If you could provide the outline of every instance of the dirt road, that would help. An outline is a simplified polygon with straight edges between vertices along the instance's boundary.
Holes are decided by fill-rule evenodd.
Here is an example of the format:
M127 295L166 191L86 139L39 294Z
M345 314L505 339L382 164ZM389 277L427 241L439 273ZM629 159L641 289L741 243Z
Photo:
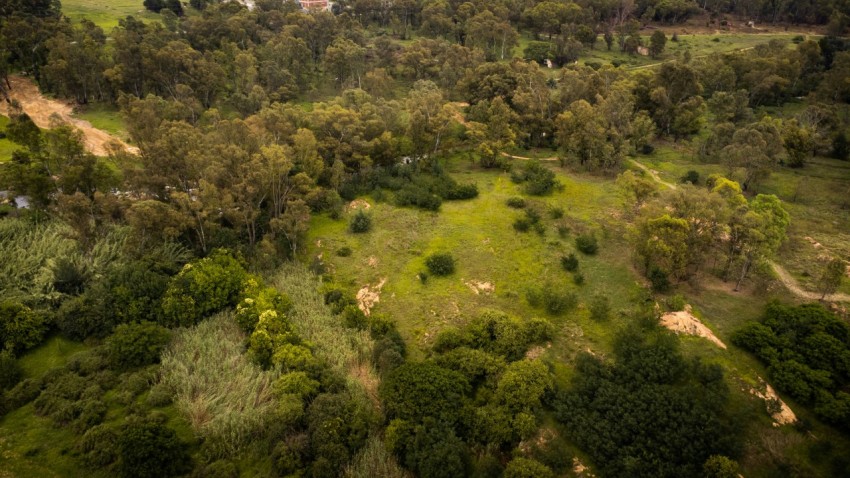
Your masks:
M99 156L104 156L108 154L107 143L116 142L131 152L137 152L136 148L132 147L105 131L95 128L89 122L73 117L73 110L70 104L60 101L44 97L39 91L37 85L28 78L11 75L9 79L12 87L10 97L19 102L24 112L29 115L35 124L41 128L49 128L55 120L68 123L83 132L86 148L92 153ZM10 116L9 105L4 101L0 101L0 114Z
M677 190L678 186L669 182L662 180L656 171L649 168L643 164L634 159L630 158L629 161L634 165L646 172L657 182L673 190Z
M799 297L811 300L820 300L822 294L803 290L792 276L781 266L774 262L770 262L771 267L776 274L780 282L790 291ZM850 302L850 295L843 293L834 293L836 294L827 295L826 299L831 301Z

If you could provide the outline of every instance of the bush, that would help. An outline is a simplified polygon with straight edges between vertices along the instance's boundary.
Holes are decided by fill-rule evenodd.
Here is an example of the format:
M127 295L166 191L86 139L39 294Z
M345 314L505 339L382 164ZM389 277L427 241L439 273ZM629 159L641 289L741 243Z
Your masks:
M543 306L547 313L554 315L559 315L573 308L577 305L578 300L575 294L569 292L556 290L552 285L543 288L542 295Z
M216 250L208 257L187 265L170 281L162 302L164 317L163 325L171 327L192 325L213 313L227 307L236 306L248 275L238 259L225 250Z
M351 256L352 252L353 252L350 246L344 246L337 249L336 254L339 257L347 257Z
M118 453L117 441L119 436L115 430L105 425L96 425L86 431L78 445L84 463L94 468L101 468L111 464L117 459Z
M667 273L661 269L654 266L649 272L647 276L650 282L652 289L657 292L665 292L669 290L671 285Z
M28 378L20 382L5 394L7 409L12 410L18 408L32 401L38 397L41 392L43 385L42 381L37 379Z
M431 362L408 362L391 372L381 384L380 393L388 417L417 422L427 417L440 418L444 423L453 424L460 416L460 411L469 390L469 383L460 373L442 368Z
M526 202L523 198L519 197L511 197L506 201L506 205L511 208L517 209L521 209L526 207Z
M585 279L584 275L580 272L575 272L573 275L573 282L575 285L579 285L579 286L584 284Z
M47 320L43 314L36 312L22 304L9 301L0 303L0 337L2 350L14 353L26 350L40 344L48 327Z
M575 254L571 253L567 256L561 256L561 264L564 269L569 272L573 272L577 270L579 266L579 262Z
M511 461L507 466L502 478L553 478L555 475L548 467L541 463L531 459L518 457Z
M114 334L107 339L106 344L107 355L111 363L120 369L124 369L143 366L159 362L160 354L169 342L171 337L170 331L160 326L150 322L143 322L134 324L122 324L117 327Z
M676 294L667 299L667 304L668 308L672 311L680 311L684 310L686 305L685 299L681 294Z
M594 235L590 234L583 234L576 237L575 242L576 248L581 252L588 255L592 255L597 253L598 249L598 244L597 240Z
M363 330L368 326L368 319L358 306L354 305L350 305L343 309L341 316L346 327Z
M465 200L474 198L478 196L479 192L476 183L457 185L451 188L441 196L447 200Z
M427 257L425 263L430 273L436 276L446 276L452 274L455 270L455 260L451 254L447 253L436 253Z
M163 407L172 403L174 398L173 391L167 385L160 383L151 387L146 400L147 404L152 407Z
M516 219L513 223L513 228L518 232L524 233L529 231L532 225L532 224L527 217L521 217Z
M551 219L555 220L563 218L564 214L564 209L560 207L552 206L549 210L549 215Z
M0 395L2 391L10 389L19 383L23 375L23 371L13 355L8 351L0 352Z
M414 206L424 210L437 211L441 207L442 200L439 196L430 192L426 189L418 186L410 185L396 192L396 201L397 205L402 207L407 206Z
M515 182L524 184L523 188L526 193L532 195L541 196L551 193L559 184L555 177L555 173L543 166L540 162L534 161L528 161L521 170L512 173L511 179Z
M119 471L121 476L127 478L156 478L177 476L187 471L190 467L190 458L186 450L186 446L178 439L175 432L162 424L147 420L138 420L130 423L123 429L117 441L118 454L120 458Z
M592 299L589 306L590 314L591 319L598 322L606 321L609 317L610 313L610 304L607 296L601 295L595 295Z
M350 232L355 233L365 233L371 230L372 225L372 221L371 216L366 213L361 209L359 209L352 218L349 227Z
M681 183L689 183L695 185L699 184L699 178L700 176L698 171L693 170L689 170L681 179Z

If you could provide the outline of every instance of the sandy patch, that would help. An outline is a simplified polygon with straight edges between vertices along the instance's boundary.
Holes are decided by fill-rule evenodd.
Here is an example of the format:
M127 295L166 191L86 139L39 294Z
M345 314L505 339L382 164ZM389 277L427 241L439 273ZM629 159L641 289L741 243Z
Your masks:
M495 287L492 283L488 282L483 282L474 280L466 281L461 279L463 283L473 291L477 295L483 294L488 295L495 291Z
M692 314L692 310L690 305L686 305L685 310L676 312L669 312L662 315L660 321L661 325L679 334L683 333L686 334L705 338L724 349L728 348L722 341L715 336L711 330Z
M783 425L796 423L797 419L795 414L786 403L779 398L774 389L769 384L765 382L759 377L762 390L751 388L750 393L764 400L774 421L773 426L777 427Z
M378 266L379 262L378 258L374 256L371 256L365 260L365 264L369 266L370 267L375 268Z
M551 342L547 342L544 346L537 346L533 347L527 351L525 357L530 360L534 360L542 356L547 350L551 348L552 344Z
M374 286L366 285L359 290L356 296L359 309L367 316L369 316L374 305L380 301L380 296L381 290L387 279L383 277L378 284Z
M95 155L102 156L108 155L111 146L137 154L139 148L132 147L105 131L95 128L87 121L72 117L73 109L71 104L56 100L47 98L41 95L36 84L27 78L12 75L8 78L12 86L10 97L18 101L25 113L30 116L34 123L41 128L50 128L56 121L69 124L82 131L86 149ZM0 101L0 114L10 116L9 105L4 101Z
M576 476L590 478L595 476L590 471L589 467L585 466L577 457L573 457L573 464L572 471Z
M358 209L368 210L372 207L368 202L362 199L356 199L351 201L347 207L348 210L351 211Z

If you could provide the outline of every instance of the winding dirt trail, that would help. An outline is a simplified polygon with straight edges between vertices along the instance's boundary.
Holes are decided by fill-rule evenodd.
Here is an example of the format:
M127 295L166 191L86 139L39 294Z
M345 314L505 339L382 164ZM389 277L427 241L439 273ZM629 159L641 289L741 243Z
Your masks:
M74 117L72 105L64 102L44 97L39 91L37 85L28 78L17 76L10 76L9 78L12 88L10 92L10 97L18 101L25 113L30 116L34 123L41 128L48 128L56 121L65 122L82 131L86 149L95 155L102 156L107 155L109 150L108 145L116 143L129 152L137 153L138 149L128 145L120 139L105 131L95 128L87 121ZM4 101L0 101L0 114L10 116L10 105Z
M769 261L770 266L783 286L791 292L799 297L810 300L821 300L821 294L814 292L807 291L801 288L797 281L781 266L773 261ZM655 181L668 187L674 190L678 189L677 185L665 181L660 178L657 172L647 167L634 159L630 159L631 163L648 173ZM833 301L850 302L850 295L843 293L834 293L826 296L826 299Z
M634 159L630 157L629 161L634 165L646 172L657 182L673 190L677 190L678 186L672 183L662 180L659 175L658 172L648 167Z
M771 260L770 264L773 270L782 284L791 292L800 297L811 300L821 300L821 295L823 294L807 291L802 289L794 278L781 266ZM828 294L825 299L832 301L850 302L850 295L843 293L835 293L833 294Z

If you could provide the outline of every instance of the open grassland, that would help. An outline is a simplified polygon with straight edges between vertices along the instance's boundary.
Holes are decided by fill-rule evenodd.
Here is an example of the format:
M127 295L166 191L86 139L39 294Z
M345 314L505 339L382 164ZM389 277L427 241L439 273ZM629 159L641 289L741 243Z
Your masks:
M118 108L107 104L99 103L93 103L77 109L74 112L74 116L89 122L93 127L107 132L125 141L129 138L124 121Z
M12 152L17 149L16 145L6 138L0 139L0 163L11 159ZM0 115L0 132L4 131L9 121L8 117Z
M62 11L66 16L75 21L87 19L99 26L107 33L118 24L119 20L131 15L144 20L159 20L159 15L145 10L140 0L61 0Z
M515 232L512 222L525 213L505 206L506 199L522 194L506 173L475 169L456 161L450 165L456 180L478 184L480 197L467 201L444 202L439 214L400 208L368 198L374 225L372 232L357 235L349 233L347 220L334 220L322 215L314 219L310 235L310 256L322 255L334 278L355 293L363 286L375 286L385 280L376 311L387 314L397 322L404 336L421 351L438 331L449 325L460 325L484 308L498 309L525 318L547 315L544 311L532 308L526 300L526 291L549 284L555 288L576 293L581 302L595 294L602 294L610 298L613 314L609 323L592 322L584 304L563 316L551 318L561 331L562 340L552 349L567 357L588 347L598 350L609 350L611 337L622 319L617 312L625 307L638 287L638 277L633 274L621 235L612 226L619 207L611 180L557 173L564 189L548 197L526 199L530 206L541 210L546 229L543 235ZM578 254L586 284L577 286L560 264L560 257L575 251L573 243L576 233L593 231L600 240L600 252L596 257ZM450 252L457 260L457 271L449 277L430 277L423 283L417 275L426 271L424 257L436 252ZM493 284L493 293L473 291L472 281ZM563 208L565 217L554 221L546 213L552 207ZM351 257L338 257L334 252L345 245L353 250ZM571 231L562 238L556 230L557 223L565 224Z

